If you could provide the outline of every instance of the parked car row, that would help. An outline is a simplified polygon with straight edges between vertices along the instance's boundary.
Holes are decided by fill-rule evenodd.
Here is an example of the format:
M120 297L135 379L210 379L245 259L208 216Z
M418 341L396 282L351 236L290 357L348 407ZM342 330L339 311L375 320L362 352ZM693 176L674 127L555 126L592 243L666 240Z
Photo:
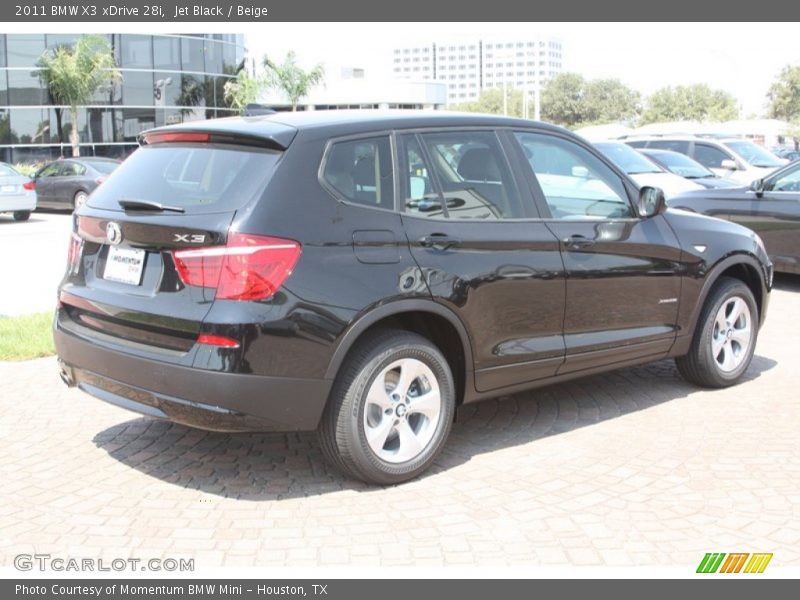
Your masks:
M30 177L21 174L8 164L0 162L0 213L12 213L15 220L20 221L28 220L32 211L38 208L63 209L75 210L84 204L89 196L121 163L117 160L97 157L60 159L46 164Z
M652 149L671 150L689 156L719 176L735 180L741 185L749 185L752 181L765 177L788 162L786 159L779 158L765 148L756 144L749 140L740 138L707 138L687 136L661 136L626 139L625 143L637 149Z

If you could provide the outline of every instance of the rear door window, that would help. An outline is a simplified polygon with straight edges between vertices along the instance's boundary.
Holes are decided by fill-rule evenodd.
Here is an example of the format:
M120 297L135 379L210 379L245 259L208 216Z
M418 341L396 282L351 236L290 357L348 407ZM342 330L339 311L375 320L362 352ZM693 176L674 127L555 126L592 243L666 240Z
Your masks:
M86 167L78 163L72 162L64 162L59 175L65 177L76 176L80 176L84 175L86 171Z
M727 160L731 160L734 158L721 150L711 145L702 143L696 143L694 151L694 159L709 169L718 168L716 169L722 168L722 161Z
M140 148L120 165L108 179L91 196L88 203L91 207L122 211L119 200L143 200L184 208L186 213L194 214L226 212L240 208L262 193L282 153L276 151L207 144L157 144Z
M493 132L476 132L454 131L455 132L422 134L421 137L446 204L448 218L494 220L526 217L508 164L497 137Z

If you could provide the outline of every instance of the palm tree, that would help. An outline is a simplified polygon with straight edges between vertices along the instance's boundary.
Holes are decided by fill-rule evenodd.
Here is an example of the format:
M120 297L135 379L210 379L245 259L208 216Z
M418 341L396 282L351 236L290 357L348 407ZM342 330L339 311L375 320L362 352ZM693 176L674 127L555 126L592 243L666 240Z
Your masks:
M290 50L282 64L275 63L265 55L263 59L263 65L266 71L266 80L269 87L280 89L287 95L291 103L293 112L297 109L298 101L307 95L312 87L322 82L324 77L324 68L320 63L307 72L297 65L295 53Z
M263 80L251 76L243 67L238 73L235 79L228 80L224 85L224 100L228 106L241 112L243 112L248 104L256 102L259 96L263 86Z
M61 46L44 51L38 62L40 79L46 87L55 102L69 107L71 120L70 139L74 156L80 156L78 117L78 106L89 104L94 94L122 79L121 74L117 67L110 44L104 37L93 35L80 36L74 46Z

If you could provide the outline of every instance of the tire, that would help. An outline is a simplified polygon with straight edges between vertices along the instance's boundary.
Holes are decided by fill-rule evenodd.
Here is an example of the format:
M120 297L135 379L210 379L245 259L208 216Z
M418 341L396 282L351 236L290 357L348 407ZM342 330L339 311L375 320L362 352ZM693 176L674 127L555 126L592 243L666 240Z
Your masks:
M14 211L13 216L14 220L19 222L26 221L28 220L31 214L31 211Z
M88 198L88 194L83 190L78 190L75 194L73 200L73 210L76 211L84 204Z
M390 485L412 479L427 469L441 450L450 432L455 409L455 390L451 369L439 349L427 339L417 334L401 330L381 330L358 342L344 362L335 382L319 428L321 447L327 460L346 474L371 484Z
M701 387L714 388L728 387L737 383L750 365L758 335L758 311L754 296L748 286L738 279L724 277L716 282L703 307L693 338L689 353L675 359L678 370L684 379Z

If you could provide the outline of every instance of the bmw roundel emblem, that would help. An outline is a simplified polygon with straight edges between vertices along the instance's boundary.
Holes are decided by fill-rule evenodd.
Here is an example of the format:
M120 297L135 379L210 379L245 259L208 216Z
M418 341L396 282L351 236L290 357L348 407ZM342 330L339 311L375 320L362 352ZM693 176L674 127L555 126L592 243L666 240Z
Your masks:
M114 222L109 222L106 227L106 236L110 244L117 245L121 242L123 237L120 226Z

